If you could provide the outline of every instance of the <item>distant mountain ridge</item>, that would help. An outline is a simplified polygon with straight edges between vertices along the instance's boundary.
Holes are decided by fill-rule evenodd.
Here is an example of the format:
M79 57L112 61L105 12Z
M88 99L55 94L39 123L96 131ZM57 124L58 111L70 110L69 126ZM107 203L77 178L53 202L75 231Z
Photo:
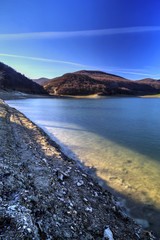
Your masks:
M26 93L37 94L47 94L59 96L60 95L65 95L74 96L78 95L82 96L95 94L104 96L113 95L137 95L160 94L160 80L157 80L150 78L143 79L135 81L129 80L117 75L103 72L99 71L95 71L83 70L72 73L67 73L59 77L53 78L54 79L43 78L32 80L17 72L12 68L0 62L0 89L5 90L13 90L22 92Z
M160 80L156 80L151 78L144 78L146 79L137 80L137 82L144 83L159 83L160 81Z
M59 77L54 78L43 82L40 80L45 89L49 94L54 95L72 95L74 96L79 95L83 96L84 95L90 95L94 94L106 96L109 95L138 95L155 94L160 93L160 81L152 79L143 79L138 81L134 81L121 77L117 75L107 73L99 71L92 71L82 70L72 73L67 73ZM36 82L38 83L38 79Z
M0 89L5 90L11 90L18 91L26 93L37 94L47 94L43 87L36 83L31 80L20 73L19 73L12 68L1 62L0 63Z
M46 78L42 77L42 78L37 79L33 79L31 80L37 83L42 86L48 83L51 79Z
M119 79L126 79L122 77L117 75L104 72L100 71L83 70L82 70L80 71L74 72L75 74L79 74L86 75L92 77L96 79L99 78L104 78L102 77L106 78L111 79L113 78L118 80Z

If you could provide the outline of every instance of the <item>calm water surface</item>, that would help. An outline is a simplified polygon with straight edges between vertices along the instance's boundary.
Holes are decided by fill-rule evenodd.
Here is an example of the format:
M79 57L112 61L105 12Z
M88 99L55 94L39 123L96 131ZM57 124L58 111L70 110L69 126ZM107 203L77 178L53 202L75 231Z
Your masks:
M148 206L153 209L160 210L160 186L159 182L160 178L160 98L102 98L100 99L36 99L14 100L7 101L7 103L19 110L50 134L50 136L60 144L69 156L80 159L88 166L94 166L97 170L97 175L106 181L109 186L127 197L140 204ZM155 218L154 214L150 213L150 223Z

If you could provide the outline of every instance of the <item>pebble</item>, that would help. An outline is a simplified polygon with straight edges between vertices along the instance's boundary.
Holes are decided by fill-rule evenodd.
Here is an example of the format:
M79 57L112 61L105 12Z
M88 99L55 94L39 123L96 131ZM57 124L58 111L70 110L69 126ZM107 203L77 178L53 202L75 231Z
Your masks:
M112 209L115 213L116 211L116 207L114 206L113 205Z
M89 185L93 187L95 185L91 182L89 182Z
M77 211L75 210L72 211L74 212L72 213L77 214Z
M62 181L63 181L64 176L63 175L61 172L58 172L58 179Z
M89 201L85 198L83 198L84 202L88 202Z
M65 179L63 178L68 178L69 176L68 172L65 172L57 170L57 175L59 180L63 181Z
M13 206L9 206L8 209L9 210L13 210L14 211L16 209L17 205L11 205Z
M32 232L31 228L27 228L27 230L30 234Z
M92 212L92 207L87 207L85 210L88 212Z
M87 177L87 175L86 174L82 174L82 176Z
M77 185L78 187L83 185L85 183L83 182L85 181L81 180L77 182Z
M62 225L58 222L56 222L56 226L60 226Z
M41 231L43 231L42 227L41 224L42 226L42 221L38 221L37 223Z
M109 226L105 226L107 227L104 231L104 240L114 240L112 231L110 230Z
M46 159L45 158L41 159L47 164L48 164Z
M135 233L135 234L138 238L139 240L140 238L140 237L138 233Z
M73 203L71 202L69 202L70 206L73 207Z
M98 193L96 192L94 192L95 197L98 197Z
M70 173L72 169L71 167L68 167L66 173Z

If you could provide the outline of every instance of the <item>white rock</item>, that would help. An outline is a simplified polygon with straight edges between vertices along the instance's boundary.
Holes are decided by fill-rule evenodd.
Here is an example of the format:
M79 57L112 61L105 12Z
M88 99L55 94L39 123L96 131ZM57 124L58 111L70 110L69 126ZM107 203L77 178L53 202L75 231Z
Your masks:
M30 234L32 232L31 228L27 228L27 230Z
M17 209L15 208L19 205L11 205L13 206L9 206L8 209L9 210L13 210L13 211Z
M84 184L83 180L81 180L77 182L77 186L82 186Z
M92 207L87 207L85 210L89 212L92 212Z
M104 231L104 240L114 240L112 231L110 229L108 225L107 227Z
M94 192L95 197L98 197L98 193L96 192Z
M58 179L62 181L63 181L63 177L64 177L62 173L58 172Z

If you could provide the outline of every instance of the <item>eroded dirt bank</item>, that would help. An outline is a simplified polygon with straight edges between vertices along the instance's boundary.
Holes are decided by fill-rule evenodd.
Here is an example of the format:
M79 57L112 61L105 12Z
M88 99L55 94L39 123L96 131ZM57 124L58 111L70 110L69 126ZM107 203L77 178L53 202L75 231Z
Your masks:
M73 160L66 157L60 150L59 146L48 137L45 133L22 114L15 109L11 108L0 99L0 197L0 239L48 239L75 239L80 240L103 239L104 231L108 225L113 234L114 240L141 239L156 239L150 233L145 231L124 214L112 194L103 190L95 181L78 167Z

